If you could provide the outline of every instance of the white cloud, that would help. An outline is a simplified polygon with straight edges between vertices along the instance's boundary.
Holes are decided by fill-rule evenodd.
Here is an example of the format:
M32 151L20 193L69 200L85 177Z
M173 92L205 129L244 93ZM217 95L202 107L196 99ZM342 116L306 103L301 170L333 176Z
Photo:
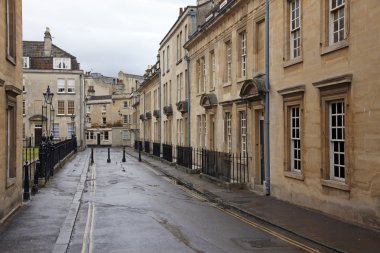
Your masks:
M114 76L121 70L129 73L142 74L148 64L155 63L159 43L177 19L180 7L195 4L196 0L141 0L135 1L126 0L23 0L23 40L42 41L46 27L50 27L54 44L76 56L81 64L82 69L101 73L105 75Z

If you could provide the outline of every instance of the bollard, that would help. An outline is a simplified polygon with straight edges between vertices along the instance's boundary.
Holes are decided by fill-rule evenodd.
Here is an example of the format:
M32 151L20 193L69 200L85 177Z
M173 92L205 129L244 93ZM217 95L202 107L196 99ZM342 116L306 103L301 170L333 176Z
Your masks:
M92 147L91 149L91 165L95 164L94 163L93 149Z
M29 170L28 161L26 161L24 167L24 190L23 197L24 201L30 199L30 195L29 182Z
M125 151L125 147L123 147L123 155L122 162L126 162Z
M141 154L142 144L140 141L139 146L139 162L143 161L141 159Z
M110 163L111 162L110 155L110 148L108 148L108 154L107 163Z

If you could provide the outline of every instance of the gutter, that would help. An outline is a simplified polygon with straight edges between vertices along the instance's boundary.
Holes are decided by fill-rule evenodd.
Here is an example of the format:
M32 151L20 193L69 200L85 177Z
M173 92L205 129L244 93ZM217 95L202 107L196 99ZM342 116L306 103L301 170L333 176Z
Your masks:
M190 89L191 85L190 84L190 57L186 55L185 58L185 59L187 63L187 77L186 75L187 81L187 88L188 94L187 94L188 118L188 137L187 135L188 141L187 141L189 148L191 145L191 117L190 94L191 94Z

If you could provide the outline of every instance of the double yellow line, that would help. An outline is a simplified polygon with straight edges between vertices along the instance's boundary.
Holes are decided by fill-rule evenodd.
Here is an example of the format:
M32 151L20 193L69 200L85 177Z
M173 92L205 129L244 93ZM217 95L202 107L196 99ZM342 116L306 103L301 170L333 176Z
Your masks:
M269 234L275 237L292 245L302 249L307 252L314 253L320 253L320 251L316 249L310 247L304 244L284 235L277 232L257 223L250 220L242 216L237 213L230 210L225 209L221 207L216 204L210 203L212 206L218 209L223 212L228 214L253 227ZM188 189L183 186L179 186L180 188L186 192L191 196L199 200L204 202L208 200L207 199L199 194L196 193Z

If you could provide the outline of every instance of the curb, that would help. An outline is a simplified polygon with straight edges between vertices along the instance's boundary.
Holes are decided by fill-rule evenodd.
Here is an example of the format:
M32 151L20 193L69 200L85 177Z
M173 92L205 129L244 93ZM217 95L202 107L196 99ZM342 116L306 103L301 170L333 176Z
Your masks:
M270 225L285 231L291 234L318 245L333 251L340 253L348 253L348 252L337 249L322 242L315 240L304 235L290 230L282 226L272 222L269 220L258 215L245 210L239 207L224 200L220 197L211 193L209 194L201 189L198 189L192 185L194 184L179 177L173 175L164 170L158 166L154 165L149 161L142 159L142 163L143 162L158 170L170 178L175 179L179 183L187 188L196 192L207 198L211 202L216 203L226 208L232 209L240 213L258 220L262 222ZM138 157L131 153L128 153L132 156L138 159ZM169 166L175 166L174 164Z
M89 157L90 159L90 154L88 154L85 159L85 164L78 183L76 192L70 205L69 211L66 217L64 222L61 227L52 252L55 253L64 253L67 251L70 241L77 217L81 203L80 202L83 192L87 175L88 170L90 166Z

